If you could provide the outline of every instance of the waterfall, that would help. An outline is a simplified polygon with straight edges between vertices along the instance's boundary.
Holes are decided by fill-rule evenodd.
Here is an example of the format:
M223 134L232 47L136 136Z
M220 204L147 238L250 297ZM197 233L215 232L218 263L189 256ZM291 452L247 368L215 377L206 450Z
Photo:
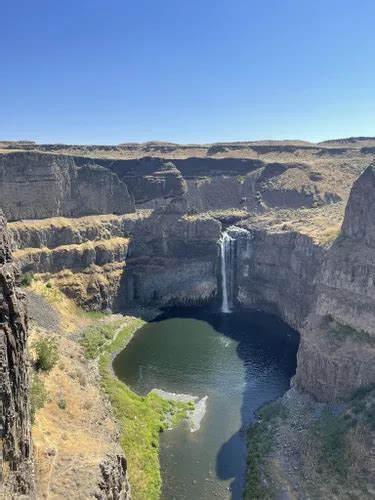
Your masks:
M231 312L231 308L233 304L233 264L232 260L233 250L233 244L234 240L225 230L219 242L220 246L221 268L221 277L222 297L222 301L221 312L226 313Z

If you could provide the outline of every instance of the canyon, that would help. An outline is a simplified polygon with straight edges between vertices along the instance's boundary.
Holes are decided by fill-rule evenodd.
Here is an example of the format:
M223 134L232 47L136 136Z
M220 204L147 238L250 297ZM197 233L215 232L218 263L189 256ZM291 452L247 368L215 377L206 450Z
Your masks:
M371 388L375 381L375 278L375 167L372 162L375 151L375 138L351 138L316 144L297 141L270 141L192 145L161 143L129 144L110 146L39 145L31 142L0 142L0 180L1 208L8 223L1 221L1 252L2 342L0 352L2 363L2 432L4 485L16 492L33 496L33 470L28 393L27 324L25 292L19 288L21 276L32 276L34 281L55 289L87 311L135 314L144 317L154 308L208 305L222 309L258 309L275 315L301 334L296 374L292 382L294 391L312 396L322 404L348 400L359 390ZM102 498L128 498L125 456L116 448L115 456L101 462Z

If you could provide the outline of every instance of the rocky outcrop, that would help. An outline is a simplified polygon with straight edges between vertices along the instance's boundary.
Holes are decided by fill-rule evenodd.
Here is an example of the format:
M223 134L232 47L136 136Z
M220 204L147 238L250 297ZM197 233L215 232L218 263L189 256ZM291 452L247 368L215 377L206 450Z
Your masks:
M125 457L120 455L114 457L110 456L100 464L101 473L102 473L103 480L100 484L101 493L97 494L96 497L101 500L131 500L131 492L127 474L127 463Z
M117 160L116 162L105 160L100 160L100 163L115 172L118 176L128 187L129 191L134 198L137 205L153 200L169 198L183 195L186 191L186 183L181 173L172 162L146 156L138 160Z
M14 251L14 258L23 273L37 274L38 278L57 287L82 307L92 310L112 310L118 295L121 277L124 271L128 244L128 236L133 233L135 227L151 214L146 210L132 214L93 216L73 219L61 218L54 218L32 221L18 221L8 225Z
M23 495L33 496L33 476L32 453L30 430L29 392L29 378L27 348L27 319L25 309L25 295L17 286L19 275L13 264L10 248L10 244L4 218L0 214L0 446L0 497L5 498L13 498Z
M130 235L133 231L135 226L141 222L144 218L150 216L150 211L144 210L136 213L121 215L122 216L109 215L93 216L71 219L60 217L34 221L19 221L8 224L8 231L10 235L12 244L12 249L17 250L29 248L40 248L45 247L51 249L65 245L81 244L89 241L110 239L116 237L125 237Z
M37 219L58 216L74 217L93 214L102 214L111 213L120 214L134 211L134 201L128 191L127 187L114 172L92 161L80 161L79 166L74 158L69 156L32 152L15 152L0 155L0 195L2 208L8 220L29 219Z
M218 249L217 243L220 237L221 224L210 217L188 216L186 199L182 198L173 200L167 207L154 211L153 215L138 226L133 234L129 245L126 270L122 286L121 298L123 306L136 302L144 305L165 306L169 305L202 303L216 297L217 293Z
M350 396L355 390L375 383L375 244L375 168L374 163L363 173L353 185L346 212L341 234L328 251L316 280L317 296L311 312L302 331L302 341L298 356L298 363L296 381L299 386L323 400L332 400Z
M73 271L84 269L93 265L100 266L114 262L124 262L126 256L128 244L128 238L118 237L107 240L89 241L81 244L65 245L51 249L45 248L28 248L17 251L13 254L20 268L24 272L39 273L55 273L65 269L69 269Z

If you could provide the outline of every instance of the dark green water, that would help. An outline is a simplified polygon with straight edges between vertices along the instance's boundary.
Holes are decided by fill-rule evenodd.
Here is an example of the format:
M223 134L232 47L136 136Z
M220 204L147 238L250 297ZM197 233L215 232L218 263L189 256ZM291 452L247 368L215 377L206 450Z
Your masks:
M160 456L163 484L162 498L166 500L205 500L217 498L228 499L241 499L246 463L246 429L254 416L254 412L263 404L280 396L288 389L290 379L295 373L298 335L275 317L256 312L240 312L229 314L214 313L204 310L181 310L171 311L140 329L126 348L115 359L113 364L115 373L137 393L144 394L154 388L202 397L208 394L207 411L197 432L191 433L186 423L173 430L162 434Z

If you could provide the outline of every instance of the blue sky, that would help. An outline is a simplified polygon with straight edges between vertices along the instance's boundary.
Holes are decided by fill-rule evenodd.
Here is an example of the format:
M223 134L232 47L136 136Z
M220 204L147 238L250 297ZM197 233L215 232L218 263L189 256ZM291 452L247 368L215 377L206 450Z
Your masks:
M132 141L163 140L183 143L267 139L302 139L316 141L329 138L359 135L375 135L375 2L371 0L188 0L0 0L0 139L28 139L40 142L91 143L113 144Z

